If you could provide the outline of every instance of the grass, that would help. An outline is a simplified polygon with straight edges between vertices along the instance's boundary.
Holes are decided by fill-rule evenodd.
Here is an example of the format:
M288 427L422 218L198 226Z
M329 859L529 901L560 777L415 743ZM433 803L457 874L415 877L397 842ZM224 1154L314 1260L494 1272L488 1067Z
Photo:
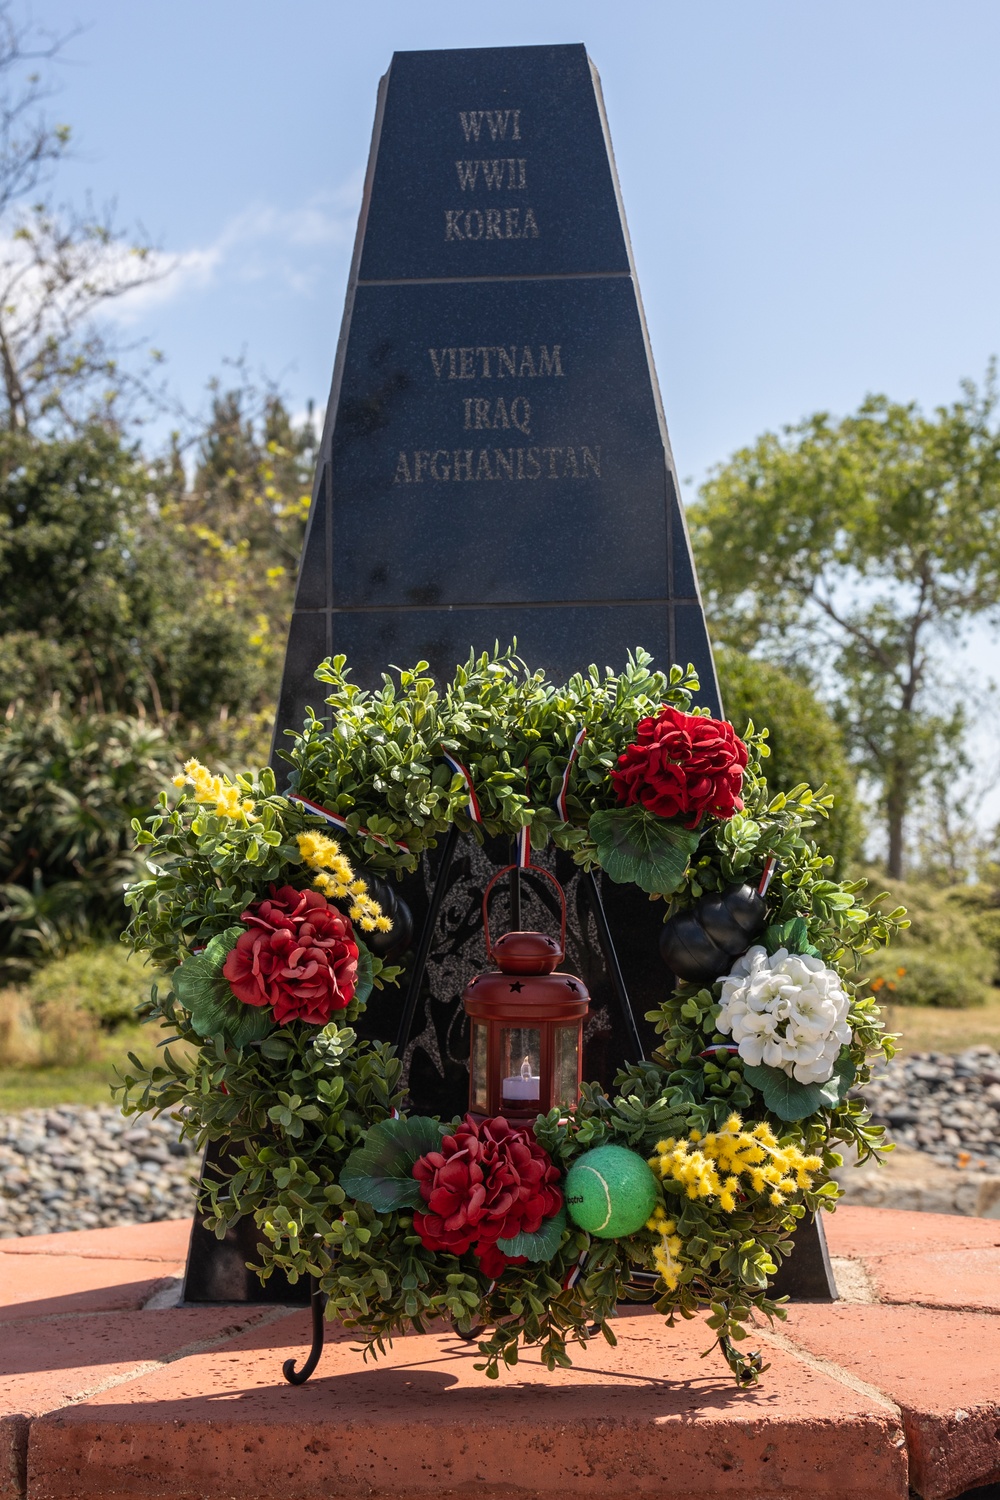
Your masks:
M0 1113L67 1103L90 1105L112 1103L111 1086L117 1066L124 1066L128 1051L134 1051L145 1061L152 1061L156 1054L154 1030L131 1025L106 1038L99 1058L70 1067L0 1068ZM903 1054L921 1051L959 1052L969 1046L984 1042L1000 1051L1000 991L994 989L986 1006L967 1009L947 1009L923 1006L895 1006L886 1010L887 1030L900 1033L899 1050Z
M991 987L988 1001L982 1006L964 1009L949 1009L925 1006L896 1006L886 1008L887 1030L900 1033L899 1050L903 1053L930 1051L957 1053L972 1045L986 1044L1000 1051L1000 990Z
M117 1069L126 1067L128 1052L133 1051L147 1064L158 1056L155 1041L157 1033L152 1027L133 1025L119 1028L113 1035L104 1038L97 1057L71 1066L0 1067L0 1114L19 1110L68 1103L89 1105L114 1103L111 1088Z

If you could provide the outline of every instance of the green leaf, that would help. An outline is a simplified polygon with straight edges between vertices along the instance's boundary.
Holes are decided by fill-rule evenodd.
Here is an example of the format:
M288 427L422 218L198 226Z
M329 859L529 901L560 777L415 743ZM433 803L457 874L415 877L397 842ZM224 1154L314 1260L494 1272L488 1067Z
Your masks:
M763 1065L744 1068L744 1078L762 1094L767 1108L781 1119L790 1122L799 1120L815 1113L822 1108L836 1107L846 1095L856 1077L856 1068L845 1049L837 1060L831 1079L825 1083L802 1084L780 1069Z
M362 1144L351 1152L341 1173L340 1186L350 1198L367 1203L377 1212L389 1212L407 1207L416 1207L422 1202L418 1185L411 1175L414 1163L427 1152L439 1149L444 1128L439 1122L423 1116L384 1120L371 1127Z
M763 1095L766 1107L779 1118L790 1123L816 1113L823 1105L821 1086L817 1084L802 1084L780 1069L764 1065L744 1067L744 1078Z
M673 893L681 884L691 856L699 844L700 835L697 831L684 829L652 814L640 805L596 812L590 818L589 831L597 846L597 856L603 871L616 883L637 885L647 893L665 895Z
M834 1107L843 1101L856 1078L857 1069L848 1052L844 1049L835 1064L832 1078L820 1087L823 1103L829 1107Z
M238 1047L243 1047L262 1040L275 1028L275 1020L270 1007L258 1007L245 1004L230 994L231 1005L236 1009L229 1008L222 1028L225 1035L232 1044Z
M209 940L201 956L210 963L216 972L220 972L230 951L235 947L238 940L245 929L242 925L234 925Z
M212 938L201 953L191 955L173 972L172 983L179 1002L190 1012L192 1028L202 1037L222 1035L235 1046L241 1047L262 1039L274 1028L274 1018L269 1008L246 1005L235 997L222 971L227 956L244 930L242 926L233 926Z
M234 947L243 929L235 926L212 938L202 952L189 955L172 975L172 985L181 1004L191 1013L193 1021L198 1017L208 1017L227 999L233 1001L232 991L221 973L228 952ZM195 1023L195 1028L202 1035L213 1034Z
M804 917L798 916L781 923L768 925L763 935L763 942L768 954L774 954L782 947L791 953L804 954L815 957L821 957L819 951L809 942L807 925Z
M553 1258L560 1246L562 1234L567 1224L566 1208L560 1208L556 1214L544 1222L537 1232L522 1232L508 1239L497 1240L497 1247L505 1254L512 1257L525 1257L532 1262L547 1262Z
M279 1037L270 1037L262 1043L260 1050L262 1055L272 1060L285 1061L292 1055L293 1048L289 1040Z
M370 995L373 987L373 954L354 933L358 948L358 959L354 1000L363 1004Z

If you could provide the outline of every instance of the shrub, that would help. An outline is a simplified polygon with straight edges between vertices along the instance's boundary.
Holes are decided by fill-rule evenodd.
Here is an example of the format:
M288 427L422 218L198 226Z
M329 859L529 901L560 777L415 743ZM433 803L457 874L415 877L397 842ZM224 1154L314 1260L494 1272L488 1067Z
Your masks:
M70 1067L97 1060L105 1050L104 1042L112 1035L137 1023L136 1008L149 999L151 972L129 958L127 952L117 943L90 946L40 967L27 985L0 990L0 1066L15 1068Z
M117 936L125 923L124 884L135 877L139 867L130 820L154 800L175 765L173 751L159 729L137 718L101 715L70 716L52 711L21 715L0 724L0 977L25 978L42 961L63 955L87 939Z
M946 899L953 910L962 914L974 930L979 941L992 955L993 963L992 982L1000 985L1000 888L984 883L973 885L958 886L947 891Z
M771 791L788 791L803 781L816 790L823 782L836 798L829 820L819 819L809 833L823 853L833 855L838 873L843 871L860 850L862 828L854 774L847 760L841 733L824 706L807 685L775 665L754 659L726 647L715 652L724 712L741 736L751 719L758 728L767 725L770 729L768 744L771 753L763 768Z
M97 1020L74 999L50 1001L40 1007L33 1004L29 990L12 987L0 992L0 1065L11 1068L71 1067L94 1060L99 1055L101 1034Z
M870 968L871 987L882 1004L914 1005L921 1004L945 1008L968 1008L983 1005L989 997L989 988L961 958L947 956L933 949L922 949L914 945L907 948L901 948L891 956L881 956Z
M34 975L28 988L31 1003L35 1013L41 1015L51 1008L77 1009L86 1013L103 1029L112 1031L122 1024L136 1021L136 1007L149 1000L151 972L134 959L130 960L128 952L116 942L84 948L61 959L47 963Z
M955 899L964 892L951 892L925 883L884 880L879 874L871 874L872 888L888 892L878 906L885 912L901 905L906 907L910 925L897 936L892 957L872 966L869 972L880 999L885 1003L930 1005L960 1008L982 1005L988 999L995 968L995 954L982 942L975 914L966 903Z
M41 1036L26 993L23 989L8 987L0 991L0 1067L23 1068L37 1065L41 1058Z

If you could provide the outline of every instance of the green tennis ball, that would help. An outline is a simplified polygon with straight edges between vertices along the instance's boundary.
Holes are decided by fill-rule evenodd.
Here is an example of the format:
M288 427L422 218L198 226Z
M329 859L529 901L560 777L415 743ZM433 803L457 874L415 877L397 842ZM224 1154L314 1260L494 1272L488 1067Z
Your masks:
M581 1228L599 1238L613 1239L631 1234L642 1228L650 1216L657 1198L657 1181L647 1162L636 1153L621 1146L606 1145L584 1153L567 1172L564 1189L566 1207L570 1218Z

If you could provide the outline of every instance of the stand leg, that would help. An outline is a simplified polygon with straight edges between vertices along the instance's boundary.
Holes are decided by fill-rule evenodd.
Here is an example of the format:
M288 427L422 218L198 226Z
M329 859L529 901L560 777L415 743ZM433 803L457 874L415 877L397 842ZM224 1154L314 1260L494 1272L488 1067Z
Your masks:
M445 892L447 876L453 859L459 836L457 828L453 823L449 828L445 841L428 911L424 922L418 947L409 978L406 998L400 1020L395 1044L398 1056L402 1059L409 1041L423 978L438 916Z
M297 1371L295 1360L290 1358L283 1363L282 1372L286 1381L294 1385L301 1385L307 1381L317 1366L324 1346L325 1324L324 1316L327 1299L326 1294L321 1291L315 1278L310 1277L310 1298L312 1317L312 1342L309 1354L301 1368Z
M608 971L625 1025L632 1053L632 1062L644 1061L644 1051L628 993L620 967L596 878L592 871L582 877L586 884L598 929L599 939Z

